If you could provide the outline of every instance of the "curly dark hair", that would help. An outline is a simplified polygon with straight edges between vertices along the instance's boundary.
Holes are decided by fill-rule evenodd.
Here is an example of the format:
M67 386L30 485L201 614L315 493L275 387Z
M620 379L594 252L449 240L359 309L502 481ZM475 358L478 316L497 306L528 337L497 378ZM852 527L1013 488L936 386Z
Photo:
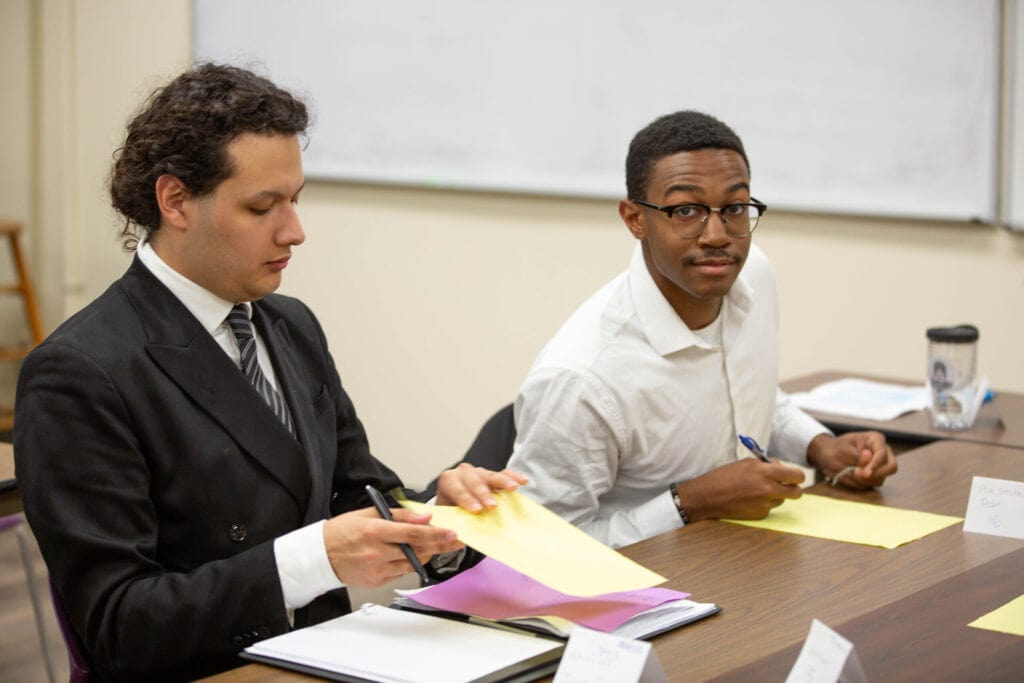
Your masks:
M141 235L136 228L151 233L159 229L161 217L155 194L155 183L162 174L176 176L195 197L206 196L233 173L227 151L228 144L241 134L303 134L308 124L306 105L268 80L242 68L207 63L195 66L151 94L141 110L128 124L124 145L115 152L109 183L113 207L126 219L120 236L125 250L134 250Z
M697 111L685 110L660 117L636 134L630 144L626 160L626 186L628 199L644 199L653 167L663 158L680 152L707 149L726 149L735 151L742 157L749 173L750 167L741 139L728 125L711 116Z

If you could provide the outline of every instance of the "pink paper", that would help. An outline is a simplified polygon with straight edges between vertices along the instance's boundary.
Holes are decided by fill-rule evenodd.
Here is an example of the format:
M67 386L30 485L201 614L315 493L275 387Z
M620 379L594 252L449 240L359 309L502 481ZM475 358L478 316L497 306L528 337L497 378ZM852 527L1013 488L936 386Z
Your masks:
M610 632L639 613L667 602L688 598L689 594L663 588L651 588L586 597L571 596L552 589L517 571L491 558L485 558L479 564L439 584L423 590L410 597L419 603L433 608L496 620L532 616L558 616L596 630Z

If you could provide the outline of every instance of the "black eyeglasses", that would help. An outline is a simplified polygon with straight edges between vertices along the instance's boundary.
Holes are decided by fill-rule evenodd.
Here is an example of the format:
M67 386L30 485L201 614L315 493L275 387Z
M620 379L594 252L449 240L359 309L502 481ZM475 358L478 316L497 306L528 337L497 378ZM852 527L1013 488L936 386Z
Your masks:
M749 236L756 228L759 218L767 209L767 205L753 198L747 203L734 203L718 208L714 208L698 203L685 203L664 206L638 199L630 200L635 203L664 213L670 218L673 229L680 238L691 239L699 237L705 229L711 213L718 213L728 235L737 238Z

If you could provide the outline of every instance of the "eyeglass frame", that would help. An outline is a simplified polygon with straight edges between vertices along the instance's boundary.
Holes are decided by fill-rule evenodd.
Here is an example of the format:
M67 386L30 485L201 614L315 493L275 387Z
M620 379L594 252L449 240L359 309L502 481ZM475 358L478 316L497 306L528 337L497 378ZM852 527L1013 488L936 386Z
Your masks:
M665 213L671 221L673 217L672 214L679 208L688 206L701 208L705 210L705 215L700 221L702 228L697 234L690 236L678 235L682 239L697 239L703 234L712 213L718 213L720 219L726 232L730 237L741 238L750 236L756 228L760 218L767 210L767 205L752 197L749 202L734 202L721 207L714 208L707 205L695 202L687 202L669 205L660 205L640 199L630 199L633 203ZM736 234L729 231L728 217L721 212L730 207L738 205L757 208L758 214L753 227L744 234Z

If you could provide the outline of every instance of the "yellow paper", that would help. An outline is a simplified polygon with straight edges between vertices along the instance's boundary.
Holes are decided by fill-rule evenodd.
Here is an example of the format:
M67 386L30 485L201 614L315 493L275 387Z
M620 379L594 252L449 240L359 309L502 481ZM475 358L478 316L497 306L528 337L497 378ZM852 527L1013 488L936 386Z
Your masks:
M824 496L805 493L801 498L787 501L770 512L767 518L760 520L722 520L732 523L796 534L892 549L918 539L959 522L963 518L870 504L840 500Z
M971 627L1020 636L1024 636L1024 593L1022 595L1003 606L987 614L967 625Z
M665 578L633 561L589 536L547 509L518 492L499 491L494 494L498 504L495 509L474 514L455 506L431 506L411 501L400 501L403 506L412 510L432 514L431 525L455 530L461 542L554 589L570 595L589 596L651 587L664 582Z

